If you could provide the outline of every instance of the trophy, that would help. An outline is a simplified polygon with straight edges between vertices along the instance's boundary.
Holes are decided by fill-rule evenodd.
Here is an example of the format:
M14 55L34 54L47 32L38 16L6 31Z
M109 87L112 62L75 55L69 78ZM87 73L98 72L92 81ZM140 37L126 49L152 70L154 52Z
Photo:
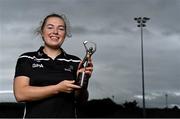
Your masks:
M84 66L85 70L88 65L89 60L96 50L96 44L93 42L84 41L83 43L86 51L85 57L84 57L80 67L78 68L83 68ZM88 86L89 78L90 78L88 74L85 74L85 71L81 72L80 72L77 77L76 82L76 84L80 86L82 88L86 89Z

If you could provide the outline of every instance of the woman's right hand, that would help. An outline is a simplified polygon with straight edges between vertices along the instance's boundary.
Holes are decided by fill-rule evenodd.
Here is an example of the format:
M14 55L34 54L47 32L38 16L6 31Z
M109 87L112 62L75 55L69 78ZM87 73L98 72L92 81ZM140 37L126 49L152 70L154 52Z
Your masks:
M77 89L80 89L81 87L77 85L73 84L76 82L73 80L65 80L57 84L58 92L60 93L61 92L70 93Z
M15 97L18 102L22 102L31 101L40 100L57 94L62 92L69 93L70 93L76 89L77 89L81 88L73 83L76 81L65 80L55 85L43 86L44 87L32 86L29 85L30 79L29 77L23 76L19 76L14 79L14 87L13 85L14 93Z

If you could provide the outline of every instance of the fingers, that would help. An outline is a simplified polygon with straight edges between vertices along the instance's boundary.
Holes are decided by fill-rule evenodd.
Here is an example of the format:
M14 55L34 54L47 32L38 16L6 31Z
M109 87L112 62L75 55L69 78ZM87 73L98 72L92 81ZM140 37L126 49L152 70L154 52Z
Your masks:
M74 84L75 82L75 80L65 80L67 84L68 89L77 89L81 87L79 86Z
M78 68L79 70L82 66L82 62L81 60L78 66Z
M74 90L82 88L79 86L74 84L70 84L67 88L67 91L65 92L70 93L74 91Z
M88 65L86 66L90 67L93 67L92 58L90 58L92 57L88 58ZM81 60L79 64L78 69L83 68L83 61Z
M93 67L92 58L90 58L88 59L88 63L87 67L83 68L85 67L82 67L82 60L80 63L78 68L79 70L78 69L77 74L80 72L84 72L88 74L92 74L93 70Z
M93 67L85 67L87 68L82 68L77 71L79 72L93 72Z
M93 67L85 67L87 68L82 68L77 71L77 75L78 74L81 72L85 72L85 74L91 75L93 71Z
M69 93L73 92L75 89L79 89L82 87L79 86L74 84L75 81L73 80L65 80L59 83L59 88L60 92L64 92Z

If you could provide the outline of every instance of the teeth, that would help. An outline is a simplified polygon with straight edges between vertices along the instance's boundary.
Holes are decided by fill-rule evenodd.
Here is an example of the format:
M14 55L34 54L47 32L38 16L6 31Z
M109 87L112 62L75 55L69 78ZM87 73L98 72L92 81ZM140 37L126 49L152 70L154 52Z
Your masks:
M60 38L56 37L55 38L54 36L49 38L53 39L58 39Z

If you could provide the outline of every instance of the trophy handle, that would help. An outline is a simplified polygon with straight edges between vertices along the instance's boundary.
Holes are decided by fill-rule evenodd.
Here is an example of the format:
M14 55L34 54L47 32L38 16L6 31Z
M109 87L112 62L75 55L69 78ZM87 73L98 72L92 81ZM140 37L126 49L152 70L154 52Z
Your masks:
M93 42L84 41L83 43L86 51L86 54L84 58L83 59L82 64L86 64L85 62L88 61L89 58L95 53L96 49L96 44ZM89 45L89 49L88 47ZM84 65L86 66L88 65Z
M85 57L84 57L81 65L80 68L84 67L85 69L88 65L88 62L90 57L95 53L96 49L96 44L93 42L84 41L83 43L86 51L86 53ZM76 80L78 85L83 88L87 88L88 84L89 75L88 77L85 73L86 72L83 72L79 74Z
M96 43L92 42L84 41L83 43L86 50L86 54L89 53L91 57L91 55L96 51ZM87 47L88 43L90 44L88 49L88 47Z

